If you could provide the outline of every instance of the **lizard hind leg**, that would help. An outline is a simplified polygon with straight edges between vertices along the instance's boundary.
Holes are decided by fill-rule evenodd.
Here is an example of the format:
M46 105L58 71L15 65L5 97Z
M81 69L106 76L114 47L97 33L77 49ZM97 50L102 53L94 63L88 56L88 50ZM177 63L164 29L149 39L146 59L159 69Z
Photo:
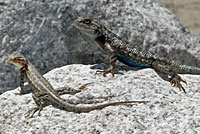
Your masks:
M180 76L176 74L176 75L173 76L170 82L173 87L175 86L179 88L179 89L184 91L184 93L186 93L185 89L183 87L180 82L182 82L186 84L187 86L187 82L180 77Z
M40 113L43 107L43 105L41 97L42 95L43 97L47 94L36 93L32 95L32 97L35 102L37 106L30 109L25 113L25 118L29 118L28 117L32 118L34 114L38 111L38 116L40 116Z
M178 88L186 93L185 89L183 87L180 82L182 82L186 84L187 84L186 81L183 80L176 72L176 70L174 70L174 66L176 65L171 65L172 63L170 61L166 60L156 60L158 61L154 61L152 64L153 69L154 69L159 72L163 73L172 77L172 80L171 78L170 82L173 87L178 87Z
M83 85L80 87L78 88L81 90L86 90L88 88L85 88L89 85L94 83L95 82L91 82L87 83Z
M31 117L30 118L32 118L33 116L36 112L39 111L38 113L38 116L40 116L40 111L41 111L42 107L38 107L38 106L34 107L30 109L25 113L25 118ZM30 114L32 115L30 116ZM31 113L32 113L32 114Z
M82 91L87 90L87 86L95 82L90 82L88 83L87 83L81 86L81 88L80 86L78 90L68 86L57 88L56 87L55 91L59 96L61 95L68 94L73 95Z

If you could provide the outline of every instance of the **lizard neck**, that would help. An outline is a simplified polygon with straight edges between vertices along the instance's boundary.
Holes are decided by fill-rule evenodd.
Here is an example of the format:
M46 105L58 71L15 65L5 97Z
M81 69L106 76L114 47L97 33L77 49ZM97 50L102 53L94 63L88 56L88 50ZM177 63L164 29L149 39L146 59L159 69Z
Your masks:
M104 28L105 29L97 30L96 29L96 33L97 35L95 39L94 39L98 47L102 50L108 53L109 54L114 52L114 51L111 46L112 45L110 45L112 41L114 36L112 35L115 34L110 31Z
M54 92L52 85L45 79L47 78L44 78L30 62L31 61L27 61L26 67L25 76L27 80L27 81L31 87L34 91L35 92L39 92L43 91Z

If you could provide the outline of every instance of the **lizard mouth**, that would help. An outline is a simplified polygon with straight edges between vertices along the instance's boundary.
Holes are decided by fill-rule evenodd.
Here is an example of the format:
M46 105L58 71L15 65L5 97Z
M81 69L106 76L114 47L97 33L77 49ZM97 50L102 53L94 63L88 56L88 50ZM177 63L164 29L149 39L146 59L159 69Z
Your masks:
M13 64L19 67L20 68L24 67L25 65L24 61L20 61L12 59L13 58L8 58L8 62Z
M86 31L90 29L88 25L83 22L83 20L87 20L87 18L79 17L79 18L75 20L72 24L74 26L78 29L80 29Z
M79 29L81 29L83 27L80 22L82 20L79 18L75 20L72 24L74 26Z

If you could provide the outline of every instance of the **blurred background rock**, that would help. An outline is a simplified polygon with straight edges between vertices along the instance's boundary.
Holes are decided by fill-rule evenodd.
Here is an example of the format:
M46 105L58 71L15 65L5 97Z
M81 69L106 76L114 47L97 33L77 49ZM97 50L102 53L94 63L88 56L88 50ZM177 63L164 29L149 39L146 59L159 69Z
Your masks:
M157 0L159 1L166 7L171 11L183 22L184 26L185 26L194 33L200 35L200 4L200 0Z

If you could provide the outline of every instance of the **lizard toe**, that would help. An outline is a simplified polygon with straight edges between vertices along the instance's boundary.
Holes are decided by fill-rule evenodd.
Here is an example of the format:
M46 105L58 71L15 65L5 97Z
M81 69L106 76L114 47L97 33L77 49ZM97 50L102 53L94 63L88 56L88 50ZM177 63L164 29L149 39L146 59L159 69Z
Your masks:
M186 92L182 85L180 83L176 86L180 89L179 90L184 92L185 94Z
M85 87L87 86L94 83L95 82L90 82L88 83L87 83L81 86L79 89L84 90L88 89Z
M181 81L187 85L187 82L186 81L181 79Z
M101 72L99 73L103 73L103 75L105 78L108 73L112 73L111 70L112 69L106 69L104 70L97 70L96 73ZM114 76L114 73L113 74Z
M28 118L28 117L32 118L35 112L37 112L40 108L39 107L34 107L30 109L25 113L25 118ZM31 117L30 114L31 114ZM40 111L39 112L40 113ZM33 112L33 113L32 113ZM32 113L32 114L31 113Z

